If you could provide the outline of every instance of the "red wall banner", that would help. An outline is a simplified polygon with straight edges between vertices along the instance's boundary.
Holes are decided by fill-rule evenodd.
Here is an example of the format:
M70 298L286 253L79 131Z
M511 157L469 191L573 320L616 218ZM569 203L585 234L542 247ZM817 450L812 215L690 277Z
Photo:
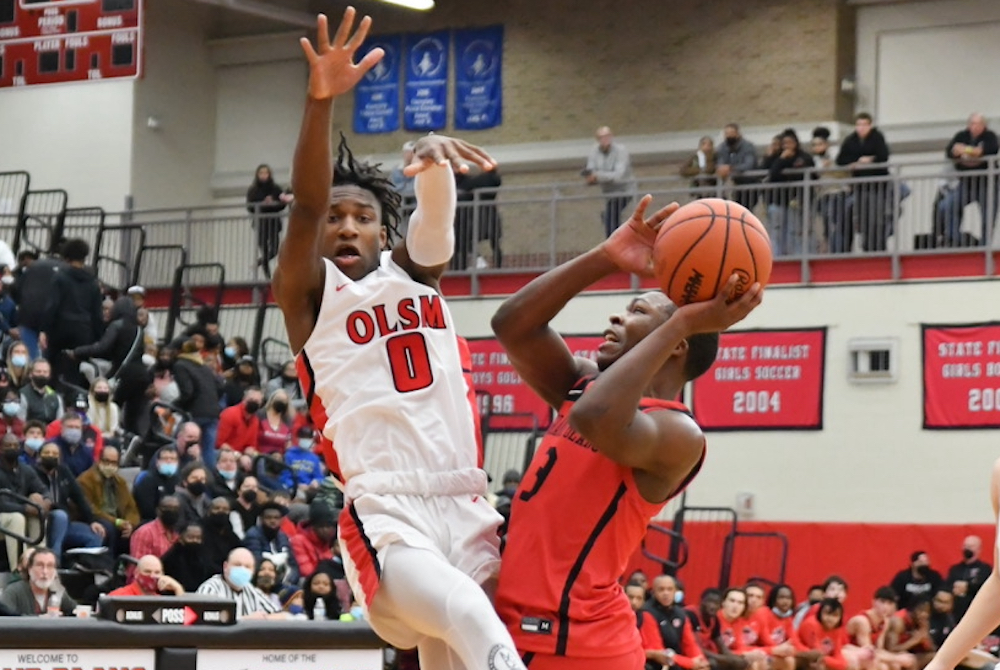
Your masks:
M922 325L923 350L924 428L934 429L973 428L1000 428L1000 322L949 326Z
M721 334L719 352L715 363L709 371L693 382L691 404L696 420L704 430L822 430L826 328L794 330L763 330L728 332Z
M551 420L551 410L518 375L509 361L503 348L495 338L468 339L472 357L473 383L477 391L484 391L489 393L491 406L480 408L484 416L488 413L494 414L489 424L492 430L529 430L533 427L530 418L523 416L505 418L496 415L533 413L540 430L547 429ZM604 340L601 336L565 336L565 341L575 356L595 359L597 346Z

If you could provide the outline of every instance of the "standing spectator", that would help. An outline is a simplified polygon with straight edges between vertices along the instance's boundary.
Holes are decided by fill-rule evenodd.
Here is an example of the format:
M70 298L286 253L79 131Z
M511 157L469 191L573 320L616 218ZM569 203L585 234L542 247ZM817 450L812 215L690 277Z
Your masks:
M712 138L704 135L699 141L697 150L690 156L686 160L680 167L680 175L691 179L690 187L696 191L695 195L706 196L711 193L710 187L714 187L718 182L716 175L716 154Z
M222 369L227 372L231 370L236 366L237 362L245 356L249 356L250 352L249 346L244 338L237 336L233 336L226 344L223 349L222 362Z
M199 462L194 462L185 466L180 473L180 481L174 492L181 502L181 521L185 524L202 520L211 505L211 500L208 494L210 490L207 482L208 472L205 465Z
M295 360L291 358L283 364L280 375L272 378L268 381L264 388L264 395L269 398L280 388L284 390L289 400L294 407L300 404L304 405L305 398L299 383Z
M109 446L103 449L99 462L78 477L78 481L98 521L104 526L109 546L115 554L128 553L130 537L140 522L140 516L134 499L131 494L127 483L119 474L119 466L120 456L117 448Z
M890 585L898 597L897 605L901 609L908 609L913 599L922 596L929 599L944 582L941 575L930 567L930 559L926 552L919 550L913 552L910 559L911 565L907 568L897 573L892 580Z
M88 502L74 475L64 464L60 463L60 451L56 444L48 443L41 448L35 471L46 490L46 494L51 503L47 533L48 546L54 551L58 561L61 563L63 550L77 547L96 548L101 546L105 537L105 529L95 518Z
M814 166L813 158L801 148L798 137L793 129L786 129L781 137L781 151L769 165L769 181L773 183L792 183L796 186L769 189L768 220L772 245L775 256L796 255L803 253L803 225L804 187L806 176L802 171Z
M52 365L54 379L59 383L65 382L80 387L88 385L72 353L77 348L92 344L100 340L105 327L102 308L103 296L97 279L85 264L91 249L84 239L72 238L63 243L61 254L68 266L56 273L49 317L44 329L48 344L47 357Z
M176 404L191 415L192 419L202 430L202 456L204 461L210 468L215 466L216 433L219 425L221 384L218 378L204 363L198 352L197 344L192 340L185 341L172 369L180 394Z
M11 387L19 390L29 383L29 370L30 354L26 345L22 341L12 342L7 351L5 371Z
M227 499L220 497L211 500L210 506L203 520L204 533L203 544L207 562L215 570L219 570L231 550L242 545L240 539L233 530L230 518L231 507Z
M757 165L757 156L755 146L742 136L738 124L729 122L724 129L724 140L716 147L717 175L723 181L730 179L735 186L740 187L758 182L759 178L748 173L756 169ZM734 194L733 199L749 209L754 209L756 191L745 188L738 188Z
M584 172L587 184L599 184L605 197L605 205L603 220L606 237L610 237L611 233L619 227L623 210L628 206L634 186L630 156L624 146L614 141L614 137L610 128L602 125L596 132L597 144L590 153Z
M164 496L158 505L156 519L143 524L136 529L132 535L130 548L130 552L135 556L144 556L151 555L160 558L170 549L177 540L179 535L177 530L180 520L180 500L175 496Z
M217 436L217 449L229 449L252 456L257 455L258 440L260 424L257 414L261 407L264 396L258 387L249 387L246 391L241 404L223 410L219 418Z
M212 576L215 572L206 559L203 547L203 529L199 523L189 523L179 527L179 536L177 541L161 558L165 573L175 578L187 591L194 591L204 582Z
M957 132L945 150L946 157L954 162L954 167L961 174L957 189L950 190L938 205L945 222L945 237L944 242L946 246L962 246L961 228L964 208L973 201L978 205L982 222L980 244L988 246L991 242L998 204L998 182L996 178L991 179L986 172L990 166L989 160L1000 152L997 135L987 128L987 123L983 114L975 113L969 116L967 129Z
M32 467L20 463L20 448L17 438L10 433L0 438L0 489L6 489L28 499L42 508L41 515L46 514L51 507L51 500L45 496L45 487ZM0 528L11 533L32 538L37 537L41 531L42 521L38 508L3 496L0 500ZM23 550L18 540L5 534L8 563L12 571L20 560Z
M821 185L817 191L816 206L823 224L822 236L826 243L826 251L830 253L848 253L853 245L854 233L846 216L849 187L841 184L830 184L834 180L845 179L849 173L842 171L835 171L838 149L830 143L831 132L828 128L821 126L813 130L810 146L815 166L820 169L817 175ZM817 250L823 251L820 246Z
M836 160L837 165L849 166L853 177L864 178L866 183L855 184L853 190L852 211L861 235L862 248L866 251L886 251L887 237L892 233L890 218L893 205L893 186L886 178L889 174L888 168L883 166L868 167L885 163L889 160L890 150L882 133L874 127L871 115L860 112L855 118L855 130L844 139Z
M500 244L502 233L501 222L496 204L497 190L503 182L497 168L486 171L471 165L469 173L456 172L457 204L455 226L455 252L453 256L453 269L465 270L468 260L480 241L488 240L491 248L493 267L502 267L502 250ZM480 265L479 256L476 265Z
M4 340L8 337L16 339L21 336L17 327L17 305L12 295L16 279L12 271L12 266L0 261L0 335ZM7 245L1 239L2 244Z
M36 359L41 355L40 338L49 322L53 307L54 285L58 271L66 265L54 252L51 257L30 262L26 258L19 277L14 284L13 297L18 306L17 318L21 339L27 347L31 359Z
M58 578L56 557L52 550L43 547L33 551L27 566L27 579L12 583L3 590L0 603L22 616L39 616L47 614L48 603L54 596L59 602L59 610L63 616L72 616L77 604L60 585Z
M179 453L174 445L166 445L157 450L146 470L137 477L133 486L133 496L136 502L143 523L153 520L157 515L157 509L162 499L167 496L173 496L179 480L178 472L179 462Z
M270 261L277 256L282 226L282 220L279 214L293 198L274 182L270 166L261 163L256 170L255 177L248 190L246 199L248 211L253 214L260 256L258 262L264 272L266 277L270 278Z
M404 174L404 169L413 161L415 141L407 141L402 146L401 163L392 169L390 173L390 180L395 190L402 197L402 217L407 217L412 211L415 204L415 176L408 176Z
M146 307L146 288L136 285L128 288L126 293L132 300L136 310L147 309L147 321L143 328L143 336L144 350L151 348L155 350L158 344L159 334L157 319Z
M136 309L131 299L123 297L115 301L111 314L111 321L100 340L92 344L78 347L70 353L74 360L94 358L104 358L111 362L110 376L117 381L113 400L123 408L123 422L125 430L137 435L145 435L148 429L149 400L146 393L152 380L148 369L142 361L144 350L142 329L136 321Z
M281 523L288 513L287 507L269 500L262 505L257 524L247 530L244 539L244 545L252 552L259 563L265 559L272 561L276 567L283 570L285 575L284 581L291 584L298 584L300 575L292 548L290 539L281 529Z
M288 397L284 390L280 389L270 396L265 409L264 415L259 418L259 425L257 433L256 449L258 453L272 456L276 455L281 456L291 442L292 435L290 426Z
M36 420L48 424L62 417L63 411L63 403L62 399L49 384L51 380L51 366L47 360L39 358L32 361L28 371L30 383L22 387L21 394L21 418L27 421Z
M61 422L60 434L51 440L60 448L62 461L76 478L94 465L94 448L92 444L87 444L84 439L84 425L81 416L72 410L66 413Z
M290 540L297 565L302 574L312 574L322 560L332 560L334 556L333 549L337 539L337 521L339 514L334 512L322 500L314 500L309 507L309 521L302 523L300 532Z
M264 594L252 585L255 563L253 556L246 548L236 548L231 551L223 565L221 574L217 574L198 587L197 593L236 601L236 616L238 620L273 618L287 618L287 614L283 612Z
M323 479L322 466L318 456L312 451L315 444L316 431L312 426L303 425L298 430L294 441L285 452L284 461L288 469L282 471L280 480L283 487L289 491L294 490L298 484L300 494L317 489Z
M971 601L990 575L992 571L991 566L979 559L983 541L977 536L971 535L963 539L962 560L949 568L947 575L947 582L954 597L953 610L956 621L961 620Z

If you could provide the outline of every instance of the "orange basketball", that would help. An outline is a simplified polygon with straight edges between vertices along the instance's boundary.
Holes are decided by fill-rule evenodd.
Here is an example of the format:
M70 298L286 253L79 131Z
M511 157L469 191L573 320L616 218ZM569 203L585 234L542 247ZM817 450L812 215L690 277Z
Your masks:
M742 294L755 282L766 285L772 269L772 252L768 234L761 222L746 208L735 202L717 198L705 198L683 205L663 223L656 237L653 254L655 274L664 293L677 305L709 300L716 296L732 274L740 276L736 295Z

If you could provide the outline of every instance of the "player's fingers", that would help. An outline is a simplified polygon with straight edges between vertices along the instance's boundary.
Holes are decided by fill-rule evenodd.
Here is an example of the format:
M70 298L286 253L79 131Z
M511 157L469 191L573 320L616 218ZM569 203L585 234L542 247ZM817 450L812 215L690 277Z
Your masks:
M651 218L649 225L655 229L657 229L681 206L676 202L672 202L655 212Z
M368 35L372 22L371 17L366 15L362 19L357 29L348 42L346 47L352 50L357 50L362 44Z
M330 49L330 43L328 23L328 19L326 15L321 13L317 17L317 44L318 52L322 53Z
M486 168L486 166L491 166L486 169L492 169L497 163L488 152L477 146L463 141L456 141L456 145L461 154L466 158L475 162Z
M360 70L362 76L372 68L384 57L385 53L383 49L378 46L367 53L357 65L356 67Z
M633 213L632 218L636 219L639 221L645 221L645 212L652 199L651 194L646 194L641 199L637 205Z
M337 47L343 46L347 41L354 23L356 11L353 6L348 6L345 10L342 19L332 43L332 46Z
M309 39L303 36L300 40L300 44L309 63L312 64L316 60L318 56Z

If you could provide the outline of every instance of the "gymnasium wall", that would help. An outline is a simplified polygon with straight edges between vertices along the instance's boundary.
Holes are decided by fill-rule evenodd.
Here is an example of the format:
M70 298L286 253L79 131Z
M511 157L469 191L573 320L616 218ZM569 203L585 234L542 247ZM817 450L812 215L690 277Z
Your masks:
M690 489L689 502L696 505L733 507L740 492L754 495L754 519L762 521L927 524L991 523L992 514L987 493L991 465L999 455L996 430L923 431L920 323L964 323L995 319L997 280L982 280L890 285L803 287L776 286L768 289L764 304L740 326L747 328L828 327L822 431L710 432L706 465ZM899 381L886 384L858 384L848 381L848 339L860 337L898 338ZM623 309L631 295L610 293L584 295L574 299L553 325L562 333L598 335L607 326L606 316ZM449 302L461 333L467 337L490 336L489 321L499 301L454 299ZM967 398L953 399L963 407Z

